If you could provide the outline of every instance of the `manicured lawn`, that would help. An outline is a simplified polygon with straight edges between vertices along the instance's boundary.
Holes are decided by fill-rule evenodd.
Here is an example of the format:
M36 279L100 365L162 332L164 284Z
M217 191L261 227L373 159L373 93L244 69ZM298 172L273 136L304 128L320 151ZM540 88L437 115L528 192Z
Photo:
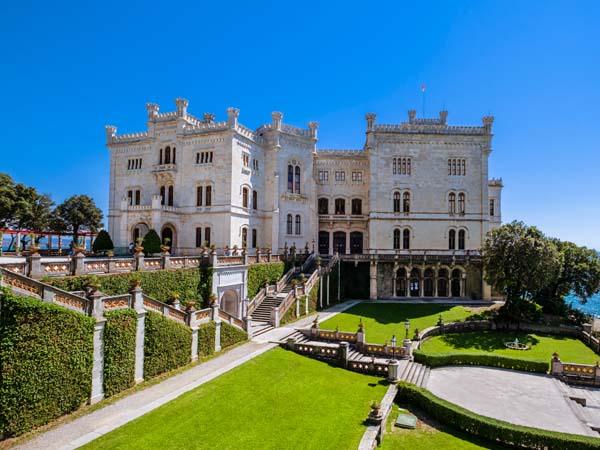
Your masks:
M481 312L487 308L474 308L459 306L428 304L410 304L394 303L376 304L363 302L321 323L320 328L332 330L339 326L340 331L356 332L361 318L365 328L367 342L372 343L383 344L387 339L388 343L395 334L400 344L405 335L405 321L408 317L410 321L409 338L413 337L415 329L423 330L428 327L436 325L440 314L444 322L461 321L474 314Z
M562 361L567 362L587 364L595 364L600 358L582 342L573 338L512 332L487 331L483 332L454 333L430 338L422 346L423 351L429 353L463 352L468 353L492 353L524 359L537 360L549 360L554 352L558 352ZM523 351L507 349L503 343L516 339L531 346L530 350Z
M90 443L83 448L94 449L254 449L356 449L365 429L363 422L368 414L372 400L381 400L387 388L377 378L355 373L277 348L260 356L124 426Z
M384 450L431 450L435 449L454 450L476 450L480 449L503 450L508 448L496 444L485 441L429 420L421 414L411 410L410 412L416 415L418 419L416 430L401 429L393 426L394 421L398 415L397 408L394 409L387 424L386 433L379 449Z

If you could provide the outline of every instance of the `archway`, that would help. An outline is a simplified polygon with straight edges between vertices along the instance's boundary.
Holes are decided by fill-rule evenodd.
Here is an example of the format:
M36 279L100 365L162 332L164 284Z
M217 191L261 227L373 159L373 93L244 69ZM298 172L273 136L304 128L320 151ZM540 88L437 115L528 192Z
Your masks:
M238 314L239 296L237 291L233 289L227 289L223 294L221 298L220 308L232 316L237 317Z
M131 233L132 238L131 242L133 243L137 243L137 241L140 237L142 238L148 233L149 229L149 228L146 223L141 222L133 226L132 231L132 235Z
M328 255L329 253L330 233L326 231L320 231L318 237L318 239L319 253L323 255Z
M410 296L413 297L419 297L420 295L420 290L421 284L420 277L420 273L418 269L412 269L410 275L410 284L409 282Z
M396 296L402 297L406 297L407 295L407 284L406 269L402 268L401 268L397 271L396 286Z
M168 244L173 250L176 246L176 235L174 227L170 225L166 225L162 228L161 235L161 242L164 244L166 241L166 239L169 239L169 244Z
M451 296L454 297L460 297L461 295L461 282L462 272L458 269L454 269L452 272L452 277L450 285L451 285Z
M424 291L424 296L427 297L433 297L434 293L434 273L432 269L431 268L427 268L424 273L424 279L423 283Z
M437 293L438 297L448 297L448 270L446 269L440 269L438 272L438 278L437 283L438 287L438 291Z
M334 232L333 237L333 242L334 252L338 252L340 254L345 254L346 252L346 234L345 232L337 231L339 232Z

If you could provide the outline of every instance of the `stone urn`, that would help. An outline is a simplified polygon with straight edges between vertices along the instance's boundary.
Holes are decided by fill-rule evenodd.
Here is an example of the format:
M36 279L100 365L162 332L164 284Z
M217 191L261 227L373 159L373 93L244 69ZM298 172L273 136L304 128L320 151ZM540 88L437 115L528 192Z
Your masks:
M372 402L371 406L371 410L368 416L368 421L372 424L381 424L383 420L383 414L381 410L381 406L380 404L376 402Z

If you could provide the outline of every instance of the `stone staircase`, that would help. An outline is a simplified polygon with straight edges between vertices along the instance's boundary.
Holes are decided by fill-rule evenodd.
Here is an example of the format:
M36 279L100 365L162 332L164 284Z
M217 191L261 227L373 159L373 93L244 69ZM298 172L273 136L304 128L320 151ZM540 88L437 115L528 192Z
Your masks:
M408 359L402 359L398 361L399 363L399 377L398 381L406 381L414 384L420 387L426 387L430 374L430 368ZM348 351L348 356L347 369L353 370L354 363L359 364L363 366L371 364L379 364L387 366L390 359L366 355L357 350L354 346L350 345ZM297 330L280 341L280 345L288 345L290 340L293 340L295 345L301 345L303 344L339 350L340 346L338 343L330 342L317 341L309 339L302 331Z
M595 433L591 434L597 437L600 432L600 389L588 387L577 387L571 386L557 379L553 379L557 388L565 398L576 417Z

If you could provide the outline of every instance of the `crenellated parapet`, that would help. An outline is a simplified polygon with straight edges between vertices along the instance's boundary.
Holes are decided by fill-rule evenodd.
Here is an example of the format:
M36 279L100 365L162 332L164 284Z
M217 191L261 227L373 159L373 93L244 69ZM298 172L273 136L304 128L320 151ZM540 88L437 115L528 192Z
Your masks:
M386 124L376 125L368 120L367 131L373 131L381 133L431 134L450 135L490 135L494 118L490 116L483 117L483 126L451 126L447 125L448 111L444 110L439 112L439 118L417 118L415 110L408 110L408 121L397 124Z
M339 157L362 158L367 158L368 156L367 152L362 149L317 149L317 157L325 158L332 157Z
M488 186L491 187L503 187L503 182L502 178L493 178L488 181Z

